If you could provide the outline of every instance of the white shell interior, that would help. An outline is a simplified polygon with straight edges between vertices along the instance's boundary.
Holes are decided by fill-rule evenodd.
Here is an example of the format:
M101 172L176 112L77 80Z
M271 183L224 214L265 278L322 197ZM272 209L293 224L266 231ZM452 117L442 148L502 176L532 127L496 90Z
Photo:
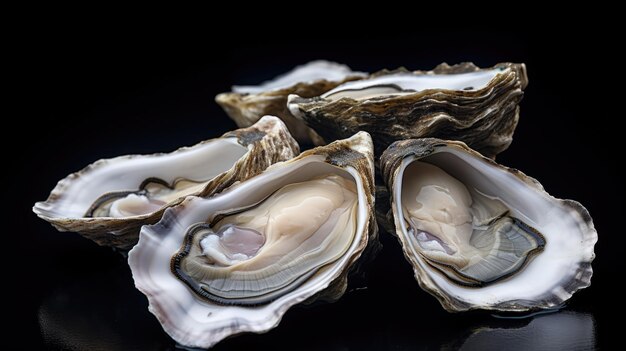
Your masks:
M321 95L321 97L333 100L337 100L343 97L349 97L358 100L364 100L380 96L399 95L404 95L430 89L459 90L475 91L483 88L498 74L509 70L509 68L493 68L495 69L482 70L474 72L457 74L423 74L401 73L385 75L369 79L347 82ZM389 87L395 86L401 89L401 92Z
M511 216L518 218L542 233L546 240L545 250L532 259L525 268L508 278L480 288L465 287L453 283L441 273L433 269L427 264L413 245L407 245L410 240L404 220L397 221L400 227L398 234L404 236L403 241L422 269L427 272L428 277L437 288L452 298L477 307L486 308L505 302L531 300L540 301L547 296L555 295L565 300L571 296L571 292L564 291L562 285L575 277L581 262L590 262L594 256L593 245L597 238L588 234L589 229L579 213L567 206L563 206L555 199L544 192L534 189L506 170L491 166L485 161L471 156L453 148L445 147L421 160L438 166L468 186L471 186L488 196L499 199L507 205L511 211ZM396 181L394 191L395 214L402 214L401 187L402 181ZM397 175L398 179L403 179L404 170L415 158L404 158Z
M322 80L333 81L341 81L345 79L349 76L366 76L361 72L353 72L348 66L338 63L321 60L312 61L304 65L298 66L289 72L279 76L272 80L264 82L259 85L233 86L232 88L233 92L240 93L254 94L269 91L278 90L290 87L298 83L311 83Z
M227 336L245 331L260 332L268 330L277 324L288 308L305 300L325 288L346 269L350 259L366 232L367 220L367 199L360 176L354 168L348 167L344 170L325 163L323 156L309 156L287 166L280 163L267 169L264 173L209 199L189 198L176 208L167 210L162 221L153 226L143 226L139 242L129 254L129 261L137 288L148 296L151 310L159 319L166 332L181 344L198 347L209 347ZM248 206L262 200L278 188L290 183L304 181L330 172L356 181L359 203L356 235L346 254L330 265L324 267L302 285L268 304L254 307L216 305L201 299L170 271L170 259L180 249L188 227L196 223L203 222L218 212Z
M75 177L71 176L60 181L56 189L62 189L62 196L53 202L40 202L36 204L34 210L40 215L51 217L82 218L94 201L107 192L130 190L136 190L145 179L152 177L157 177L171 184L179 178L183 178L207 183L216 176L230 169L249 149L239 144L235 137L214 139L188 148L184 148L168 154L125 156L98 161L81 174Z

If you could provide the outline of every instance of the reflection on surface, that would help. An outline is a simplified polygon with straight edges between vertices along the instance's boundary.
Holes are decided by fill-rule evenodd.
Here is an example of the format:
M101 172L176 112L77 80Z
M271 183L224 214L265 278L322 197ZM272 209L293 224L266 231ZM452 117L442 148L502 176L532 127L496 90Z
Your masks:
M526 325L516 327L506 326L516 322L512 320L500 320L492 326L485 326L472 329L466 337L462 337L442 347L442 349L457 350L509 350L513 349L536 350L585 350L594 349L596 345L595 338L595 324L592 315L567 311L563 311L554 313L541 315L525 320Z
M134 288L129 273L121 269L103 275L97 275L56 287L43 301L38 312L38 318L42 335L47 348L74 350L90 350L99 349L114 350L137 349L159 349L159 346L169 341L161 331L157 321L148 311L144 296Z
M368 289L358 289L348 293L338 303L294 308L287 313L278 327L265 334L245 334L220 342L213 350L252 349L297 350L413 350L418 349L471 350L475 349L512 351L518 349L562 350L593 349L596 345L596 327L593 315L567 311L541 315L523 319L498 319L483 313L450 314L442 310L438 303L417 287L412 277L407 274L405 279L393 276L394 280L384 281L375 275L370 277ZM148 312L146 298L135 289L129 270L122 258L116 262L102 262L103 266L89 274L71 265L63 267L68 280L58 284L47 292L38 311L38 319L46 348L69 350L91 350L95 349L118 350L135 349L166 350L178 348L164 332L155 317Z

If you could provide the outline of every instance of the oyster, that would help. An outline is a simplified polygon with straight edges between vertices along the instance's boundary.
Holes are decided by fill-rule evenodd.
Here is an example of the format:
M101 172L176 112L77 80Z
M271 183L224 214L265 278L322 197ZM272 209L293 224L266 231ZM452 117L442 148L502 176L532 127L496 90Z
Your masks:
M156 315L166 332L176 341L186 346L207 348L231 335L246 332L264 332L276 326L286 311L293 305L318 299L334 301L345 292L348 274L357 260L376 244L377 229L373 212L373 166L372 143L368 133L361 132L350 138L304 152L297 158L272 166L262 173L211 198L190 197L178 206L167 210L159 224L142 227L139 242L129 253L129 261L136 287L148 296L151 313Z
M512 135L518 122L519 104L528 81L524 64L501 63L491 68L481 69L470 63L449 66L443 63L431 71L409 72L405 70L386 71L375 74L367 79L344 83L318 97L290 95L288 101L289 110L297 118L301 119L327 141L343 138L360 130L369 131L375 143L375 153L378 157L392 141L423 137L436 137L463 141L486 156L491 157L506 149L512 141Z
M521 311L554 307L569 299L574 292L589 285L592 274L592 263L597 235L590 215L582 205L572 200L558 200L546 193L537 181L516 170L504 167L470 149L462 142L427 138L394 142L381 156L381 169L389 190L396 232L406 257L413 266L416 277L421 287L436 297L447 311L462 311L472 309L489 309L507 311Z
M252 125L262 116L267 114L279 116L286 124L291 133L299 143L321 145L325 142L313 130L309 128L301 121L294 118L286 107L287 98L288 94L297 94L304 97L312 97L317 96L331 89L344 82L359 79L365 76L364 72L352 72L348 66L332 62L317 60L295 68L291 71L272 80L257 86L233 86L233 92L220 94L216 96L215 100L240 127L246 127Z
M266 116L250 127L229 132L218 138L202 142L192 147L182 148L169 154L133 155L100 160L58 182L46 201L36 203L32 211L61 231L75 231L99 244L125 248L131 247L137 242L139 229L142 225L156 223L165 209L180 202L188 195L208 196L223 190L234 183L252 177L274 163L292 158L299 153L298 145L289 134L284 124L276 117Z

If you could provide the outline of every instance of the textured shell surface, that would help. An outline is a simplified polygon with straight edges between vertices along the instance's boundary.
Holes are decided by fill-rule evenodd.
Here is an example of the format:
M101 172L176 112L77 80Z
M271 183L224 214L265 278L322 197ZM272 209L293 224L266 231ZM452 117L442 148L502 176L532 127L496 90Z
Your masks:
M229 132L218 138L205 141L191 147L185 147L168 154L132 155L100 160L61 180L53 190L47 200L35 204L33 210L39 217L49 222L59 230L77 232L99 244L126 249L137 243L139 230L142 225L156 223L166 208L179 203L188 195L210 196L227 188L233 184L256 175L272 164L292 158L299 153L299 147L279 118L266 116L250 127Z
M389 189L392 214L395 225L395 233L402 245L405 257L413 266L416 278L421 287L436 297L447 311L460 311L479 309L510 311L523 311L554 308L566 301L578 290L589 286L597 234L590 215L582 205L575 201L557 199L549 195L537 181L516 170L502 166L472 150L461 142L426 138L394 142L383 154L380 161L383 175Z
M245 332L264 332L276 326L286 311L295 304L317 300L334 301L346 291L348 273L353 272L377 244L377 228L374 215L373 150L371 139L367 133L361 132L352 137L310 150L291 160L275 164L257 176L242 182L211 198L190 197L179 205L167 210L159 223L142 227L139 242L129 253L129 261L136 287L148 297L151 312L157 317L165 331L180 344L193 347L209 347L229 336Z
M466 63L450 66L444 63L432 70L411 72L404 69L378 72L365 79L342 84L316 97L306 97L294 93L288 97L288 107L293 116L303 121L327 141L343 138L360 130L368 131L372 135L375 145L375 153L378 157L392 141L423 137L434 137L463 141L489 158L509 147L517 123L519 111L518 104L522 98L527 82L525 64L502 63L490 68L481 69L470 63Z
M299 143L321 145L325 143L319 135L309 128L301 121L293 117L286 106L288 94L296 94L307 97L317 96L345 82L366 77L365 73L352 71L347 65L321 60L317 60L294 68L293 70L274 79L255 86L232 86L232 92L224 93L217 95L215 100L235 122L240 127L246 127L251 125L264 115L276 115L284 121L292 134Z

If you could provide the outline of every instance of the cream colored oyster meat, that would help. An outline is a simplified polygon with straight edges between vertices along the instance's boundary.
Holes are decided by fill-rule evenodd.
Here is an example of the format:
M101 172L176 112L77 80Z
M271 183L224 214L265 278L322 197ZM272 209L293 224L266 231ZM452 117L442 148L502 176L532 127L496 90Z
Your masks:
M476 286L483 286L507 277L517 272L532 255L542 250L546 241L540 233L519 219L509 216L509 210L503 202L498 199L489 197L474 189L470 190L462 183L438 167L425 162L413 161L405 170L402 191L402 203L403 217L407 224L408 236L414 246L418 246L422 256L431 267L445 274L451 280L461 285Z
M150 177L142 182L136 191L119 191L109 192L96 199L86 212L84 217L127 217L148 214L158 210L164 206L188 195L201 192L211 178L204 180L176 179L172 185L160 178Z
M223 217L213 225L199 224L188 231L186 241L190 242L176 255L173 266L174 273L201 296L216 303L246 305L256 305L269 302L294 289L325 265L334 262L344 254L354 239L357 215L357 195L354 183L336 175L323 175L318 178L284 186L271 195L260 204L246 211Z

